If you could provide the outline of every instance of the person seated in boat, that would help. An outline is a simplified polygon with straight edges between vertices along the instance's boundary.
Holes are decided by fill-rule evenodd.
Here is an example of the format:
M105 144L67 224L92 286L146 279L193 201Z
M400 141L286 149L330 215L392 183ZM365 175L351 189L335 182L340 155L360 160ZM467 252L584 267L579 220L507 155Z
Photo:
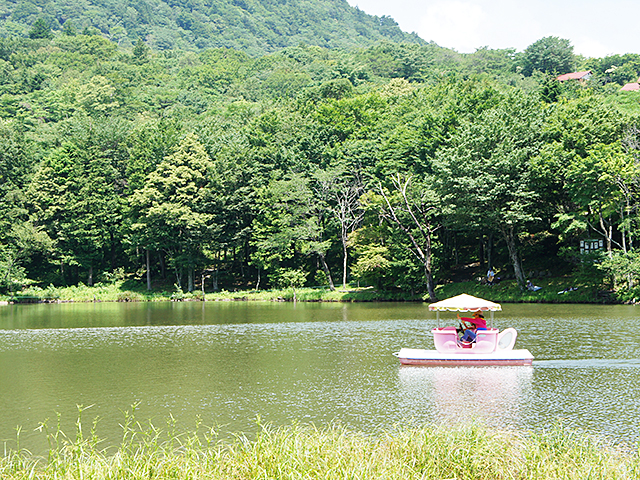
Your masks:
M486 322L482 313L478 312L474 312L472 318L466 317L460 317L459 314L457 316L460 321L463 328L464 332L460 340L468 343L475 341L478 330L487 330L486 326Z

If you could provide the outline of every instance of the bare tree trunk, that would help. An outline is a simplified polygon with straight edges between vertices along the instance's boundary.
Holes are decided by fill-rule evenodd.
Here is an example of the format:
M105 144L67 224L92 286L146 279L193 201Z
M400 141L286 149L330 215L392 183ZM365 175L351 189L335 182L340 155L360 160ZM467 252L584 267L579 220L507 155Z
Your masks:
M410 183L412 177L410 176L402 183L399 174L398 177L392 179L395 188L402 195L403 203L403 211L411 217L411 222L417 229L422 239L422 244L413 234L411 228L403 223L399 218L396 210L401 210L401 207L394 207L389 200L380 183L379 190L385 201L388 210L382 212L383 217L389 221L396 224L410 240L413 248L408 248L414 256L420 261L423 266L426 283L430 301L436 301L434 280L432 270L432 233L439 228L439 226L433 227L427 219L428 212L435 208L429 205L424 212L418 209L419 214L422 218L422 222L417 218L414 208L409 200L407 193L407 189Z
M261 270L258 266L257 271L257 280L255 290L258 291L260 286L261 276Z
M342 290L346 292L347 277L348 259L347 244L346 240L343 240L343 269Z
M342 290L346 290L348 266L348 233L354 229L362 220L364 213L360 207L359 199L363 191L362 181L357 173L351 177L353 171L345 177L344 173L335 173L330 178L320 181L322 195L331 200L329 203L333 204L330 209L334 217L340 223L341 231L341 241L343 245L343 257Z
M599 223L606 240L607 248L608 257L612 258L612 226L609 224L608 229L605 223L604 218L601 212L598 213Z
M146 250L146 270L147 290L151 291L151 281L150 260L150 253L148 247Z
M166 280L167 276L166 275L166 268L163 254L161 253L163 252L158 252L159 261L161 273L161 278L165 280Z
M325 256L321 253L318 253L319 258L320 258L323 269L326 275L329 282L330 289L331 291L335 291L335 287L332 279L330 271L326 262Z
M188 268L188 292L193 292L194 288L194 269L191 265Z
M93 268L92 264L89 268L88 279L88 286L93 286L94 282L93 281Z
M514 270L515 277L520 290L524 290L526 281L519 254L516 244L515 233L512 227L502 227L502 232L507 246Z
M174 270L176 277L177 284L178 288L182 289L181 280L181 275L179 270L176 265L175 267L174 265Z

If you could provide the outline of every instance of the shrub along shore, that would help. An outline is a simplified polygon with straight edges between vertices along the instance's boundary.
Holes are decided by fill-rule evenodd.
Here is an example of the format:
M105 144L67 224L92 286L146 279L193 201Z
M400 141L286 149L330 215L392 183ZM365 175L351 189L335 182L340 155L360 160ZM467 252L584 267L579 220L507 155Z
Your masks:
M133 281L117 281L112 283L95 285L91 287L83 285L66 287L29 287L13 294L0 297L1 301L20 303L97 302L189 301L273 301L342 302L403 301L429 301L428 296L400 289L389 291L380 291L370 287L349 286L345 289L338 285L333 292L327 287L291 289L247 290L208 292L197 291L186 293L179 289L156 289L149 292L142 283ZM540 279L536 284L540 289L536 291L521 291L513 280L503 281L495 285L488 285L475 281L470 281L446 284L436 287L437 299L444 299L461 293L465 293L498 302L513 303L636 303L637 299L618 296L612 293L599 291L593 287L576 285L570 277Z
M368 435L335 425L324 428L310 426L264 427L252 438L237 434L232 441L221 441L214 429L181 435L167 435L152 426L148 431L131 428L135 423L125 423L122 444L111 449L101 449L94 430L87 440L79 429L74 440L58 431L48 435L51 447L47 458L37 457L23 451L5 451L0 460L0 478L7 480L18 479L257 479L475 479L509 480L564 479L621 479L640 478L640 457L636 449L612 445L589 436L568 431L559 424L540 432L501 431L473 423L446 428L433 426L409 427Z

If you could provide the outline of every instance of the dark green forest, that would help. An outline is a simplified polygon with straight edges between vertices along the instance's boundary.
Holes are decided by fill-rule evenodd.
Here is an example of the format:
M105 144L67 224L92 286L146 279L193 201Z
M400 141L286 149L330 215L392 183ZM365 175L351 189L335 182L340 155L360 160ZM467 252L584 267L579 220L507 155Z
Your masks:
M109 0L0 0L0 37L34 35L33 27L38 21L48 27L46 35L51 36L55 33L97 33L125 48L134 46L139 39L155 50L175 49L192 50L223 47L242 50L252 56L264 55L286 47L308 44L330 48L367 46L383 40L395 42L426 43L416 35L403 32L392 18L371 16L356 8L350 7L346 0L208 0L141 0L131 1Z
M43 17L47 3L23 35L8 35L0 40L0 287L5 293L29 286L93 284L127 278L154 289L170 285L189 292L206 276L209 290L355 284L434 297L434 286L494 268L502 279L512 279L523 289L527 280L545 276L571 276L577 284L615 291L624 299L640 295L639 221L640 169L640 93L619 91L622 85L639 77L640 55L628 54L590 60L574 55L569 41L548 36L522 51L481 49L472 54L460 54L427 42L377 41L334 48L291 40L287 45L254 43L241 49L210 37L195 49L182 49L179 41L161 48L135 28L125 27L140 39L128 45L104 37L110 23L66 28L65 17ZM5 2L4 32L31 18ZM595 74L588 82L557 82L555 75L586 68Z

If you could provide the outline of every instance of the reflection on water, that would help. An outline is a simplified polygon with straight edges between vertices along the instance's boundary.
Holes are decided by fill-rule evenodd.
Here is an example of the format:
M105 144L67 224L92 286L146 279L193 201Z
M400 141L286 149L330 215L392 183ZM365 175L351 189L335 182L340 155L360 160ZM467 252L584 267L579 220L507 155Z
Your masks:
M451 424L479 419L490 425L502 426L506 424L521 425L520 412L522 393L529 390L533 372L533 367L438 367L434 368L414 367L401 367L399 372L401 392L404 401L418 407L423 405L432 410L435 422L443 424Z
M635 397L640 388L638 348L626 339L633 337L639 312L631 306L503 305L504 311L496 316L496 328L515 327L519 332L517 347L529 349L535 357L533 367L401 367L392 353L402 348L431 348L435 316L422 304L263 304L242 302L236 303L90 304L15 306L0 309L0 441L15 439L15 427L23 426L22 446L37 450L47 443L34 430L41 421L60 416L64 430L73 434L78 405L94 405L84 416L85 424L100 416L99 433L107 445L120 439L123 412L139 401L138 419L162 426L169 413L188 429L200 418L205 425L220 425L222 432L256 431L255 417L280 425L299 421L325 425L335 422L370 433L405 422L450 424L474 418L496 427L537 429L561 420L568 427L608 437L615 441L636 442L640 435L640 406Z

